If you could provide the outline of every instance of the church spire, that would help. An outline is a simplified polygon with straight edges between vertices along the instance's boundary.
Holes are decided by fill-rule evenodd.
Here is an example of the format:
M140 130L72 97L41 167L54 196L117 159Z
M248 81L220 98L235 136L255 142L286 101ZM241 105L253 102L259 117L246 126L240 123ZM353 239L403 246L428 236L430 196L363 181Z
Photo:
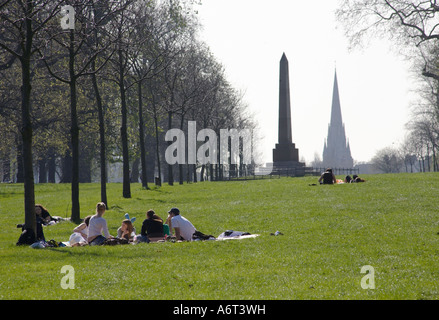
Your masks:
M336 126L341 125L343 124L342 119L341 109L339 93L337 77L337 73L335 69L334 77L333 92L332 102L331 117L331 123L330 121L331 126Z
M341 168L353 168L353 160L351 156L350 145L346 138L345 129L342 118L340 99L338 86L337 73L335 69L334 78L330 123L328 129L328 134L324 148L323 155L323 162L326 167Z

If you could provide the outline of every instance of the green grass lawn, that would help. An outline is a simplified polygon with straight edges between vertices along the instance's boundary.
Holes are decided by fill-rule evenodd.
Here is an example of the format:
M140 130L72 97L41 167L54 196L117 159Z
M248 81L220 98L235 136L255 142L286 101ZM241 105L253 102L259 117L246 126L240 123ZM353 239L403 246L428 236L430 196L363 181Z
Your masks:
M0 184L0 299L223 299L263 299L439 299L439 173L376 175L365 176L367 183L326 186L309 186L317 181L316 177L269 179L255 181L211 182L170 186L143 191L140 184L132 184L132 199L123 199L121 184L108 184L109 210L104 215L114 236L126 212L137 219L134 224L139 232L147 209L154 209L159 216L166 218L168 209L175 206L202 232L216 236L228 229L248 232L261 235L254 239L181 243L163 243L117 246L33 249L15 246L21 231L15 225L24 221L23 185ZM44 204L51 214L65 217L70 215L70 185L61 184L36 185L36 202ZM80 188L81 217L92 214L100 194L100 184L82 184ZM56 225L43 228L47 240L67 241L75 225L67 220ZM75 272L75 289L62 289L63 265L71 265ZM367 265L374 267L375 289L363 289L361 268ZM281 231L283 235L271 236L276 231Z

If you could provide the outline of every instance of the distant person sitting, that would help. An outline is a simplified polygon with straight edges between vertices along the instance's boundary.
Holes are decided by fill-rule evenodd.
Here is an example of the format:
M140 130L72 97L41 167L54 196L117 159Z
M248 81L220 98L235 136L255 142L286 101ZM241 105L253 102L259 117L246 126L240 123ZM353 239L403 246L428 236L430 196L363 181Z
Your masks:
M334 174L333 173L331 168L328 168L321 176L318 181L321 184L336 184L336 178Z
M137 238L139 242L149 242L157 238L164 238L165 235L163 221L152 209L146 212L147 218L143 222L141 231L141 235Z
M175 233L176 240L180 240L193 241L193 235L196 231L196 230L192 223L187 219L180 215L180 212L178 208L172 208L168 213L169 215L166 221L171 231L174 229Z

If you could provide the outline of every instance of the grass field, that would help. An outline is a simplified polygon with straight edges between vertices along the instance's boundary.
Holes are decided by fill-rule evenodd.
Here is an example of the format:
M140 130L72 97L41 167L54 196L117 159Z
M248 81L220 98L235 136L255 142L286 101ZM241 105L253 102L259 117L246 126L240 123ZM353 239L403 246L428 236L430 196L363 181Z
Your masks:
M123 199L121 184L108 184L109 209L104 215L114 236L126 212L137 218L135 225L139 233L146 210L153 208L163 219L174 205L202 232L216 236L228 229L248 232L261 235L254 239L181 243L163 243L117 246L34 249L15 245L21 231L15 225L24 221L23 185L0 184L0 299L199 299L244 300L299 299L439 299L439 173L420 174L376 175L365 176L367 183L326 186L309 186L316 181L316 177L286 178L256 181L222 182L209 182L161 187L146 191L138 184L132 184L132 199ZM36 202L44 204L51 214L65 217L70 215L70 185L60 184L36 185ZM101 192L97 183L80 185L81 217L92 214ZM56 225L43 228L47 240L67 241L75 225L67 220ZM63 289L60 284L64 275L60 270L65 264L74 267L75 289ZM363 266L373 266L375 289L362 289L361 282L366 275L360 272ZM281 231L283 235L271 236L276 231Z

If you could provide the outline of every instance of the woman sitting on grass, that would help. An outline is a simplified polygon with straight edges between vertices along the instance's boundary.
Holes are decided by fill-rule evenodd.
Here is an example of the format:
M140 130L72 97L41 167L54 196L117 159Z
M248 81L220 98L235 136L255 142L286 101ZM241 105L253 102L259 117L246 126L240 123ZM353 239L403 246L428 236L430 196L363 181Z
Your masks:
M77 246L86 245L87 243L88 234L89 222L91 218L91 216L86 216L88 217L85 217L82 223L73 229L73 234L69 237L69 242L71 246Z
M110 238L115 238L109 234L107 223L103 216L106 210L106 206L104 202L99 202L96 206L96 214L90 218L89 224L88 237L88 241L89 245L103 245L106 240ZM101 234L104 233L104 235Z
M153 210L147 210L147 218L143 222L141 231L141 235L137 237L139 242L150 242L151 238L164 238L165 235L163 221Z

